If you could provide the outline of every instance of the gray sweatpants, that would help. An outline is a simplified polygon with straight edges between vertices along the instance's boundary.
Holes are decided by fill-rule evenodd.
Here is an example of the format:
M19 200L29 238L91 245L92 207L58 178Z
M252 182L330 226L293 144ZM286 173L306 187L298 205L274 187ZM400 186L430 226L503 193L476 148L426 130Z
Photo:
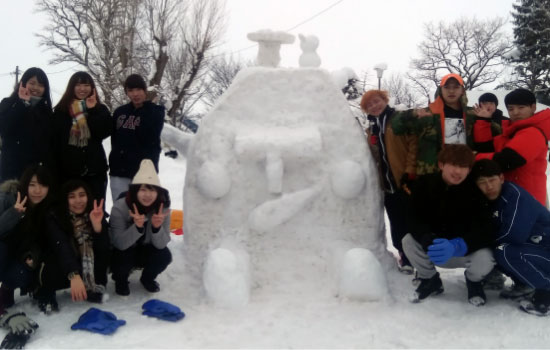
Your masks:
M476 251L463 257L452 257L444 264L436 266L449 269L458 268L466 268L465 274L468 279L473 282L481 281L493 268L495 264L493 256L492 250L488 248L484 248ZM410 233L403 238L402 242L403 250L414 268L417 270L419 279L429 279L437 273L435 265L430 259L420 243L416 241Z

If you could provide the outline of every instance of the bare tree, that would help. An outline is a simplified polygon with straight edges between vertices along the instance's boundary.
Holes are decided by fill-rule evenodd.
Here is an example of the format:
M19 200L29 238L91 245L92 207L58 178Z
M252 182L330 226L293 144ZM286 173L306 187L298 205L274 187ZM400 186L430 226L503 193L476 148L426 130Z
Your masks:
M473 89L482 85L496 81L503 69L503 58L512 48L512 44L504 30L506 20L498 18L482 21L476 19L462 18L449 24L441 22L436 25L429 23L425 25L424 40L419 44L420 57L412 60L412 66L415 71L413 75L417 81L427 80L433 82L437 88L442 75L452 72L462 76L467 90Z
M204 96L203 103L209 107L212 107L219 97L228 89L238 72L247 66L251 65L251 63L247 63L236 59L232 56L227 56L223 55L215 58L211 61L208 67L209 74L205 97Z
M416 89L412 86L402 74L398 73L392 73L389 77L384 79L383 85L388 91L391 98L393 98L393 103L396 105L401 105L410 108L416 107L424 104L425 100L424 96L418 93Z
M103 94L105 103L112 108L126 101L121 84L129 74L137 73L147 78L151 87L150 98L165 101L167 105L169 121L175 126L204 94L204 79L207 55L219 41L225 25L224 0L37 0L38 10L45 13L49 19L45 34L40 34L41 44L53 50L55 55L52 63L72 61L77 63L90 72Z

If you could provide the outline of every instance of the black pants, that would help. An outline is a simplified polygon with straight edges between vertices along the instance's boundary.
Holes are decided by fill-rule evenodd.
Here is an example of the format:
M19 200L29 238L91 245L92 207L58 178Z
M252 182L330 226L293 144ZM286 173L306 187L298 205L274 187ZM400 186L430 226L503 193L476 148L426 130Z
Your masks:
M25 289L34 284L36 273L28 268L23 262L19 261L16 257L9 253L9 247L4 242L0 242L0 281L4 287L12 289L20 288Z
M122 251L117 249L113 249L111 269L115 282L126 283L130 274L131 270L135 267L143 268L141 279L148 281L154 281L158 275L165 270L168 265L172 262L172 255L168 248L158 249L149 244L138 244Z
M384 199L384 205L389 219L392 242L393 246L401 253L403 253L402 242L403 237L407 234L406 215L407 195L401 190L399 190L394 193L389 193L385 192Z

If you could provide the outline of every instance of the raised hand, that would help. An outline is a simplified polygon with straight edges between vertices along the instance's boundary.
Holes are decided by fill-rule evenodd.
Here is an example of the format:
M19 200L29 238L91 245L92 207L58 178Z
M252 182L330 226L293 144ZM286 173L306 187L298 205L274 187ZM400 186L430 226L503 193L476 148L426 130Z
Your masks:
M25 204L26 204L27 199L26 195L21 201L21 196L19 190L17 193L16 203L15 201L14 207L18 213L24 213L26 210Z
M24 85L20 81L18 93L20 99L22 99L26 101L29 101L31 96L27 88L22 86Z
M151 220L151 224L154 228L158 229L163 224L164 220L169 214L169 212L165 213L163 213L163 203L161 203L159 209L158 213L153 214Z
M485 109L478 104L476 103L474 106L474 112L476 115L477 116L483 118L491 118L492 114L486 109Z
M93 208L89 215L90 220L92 224L93 228L96 233L100 233L102 230L102 225L101 225L104 215L103 207L104 201L102 198L98 206L97 201L98 200L93 200Z
M97 99L96 90L94 87L92 95L86 98L86 106L89 110L90 109L96 106L97 102Z
M139 228L143 228L145 220L145 215L139 213L139 212L135 203L133 205L134 211L130 210L129 211L129 216L133 218L135 226Z

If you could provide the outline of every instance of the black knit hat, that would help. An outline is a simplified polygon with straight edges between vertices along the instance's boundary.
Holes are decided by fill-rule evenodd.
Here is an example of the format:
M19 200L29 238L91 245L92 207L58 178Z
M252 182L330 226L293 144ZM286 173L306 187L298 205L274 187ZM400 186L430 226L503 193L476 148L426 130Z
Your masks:
M488 102L492 102L496 105L494 106L498 106L498 99L495 94L489 93L485 93L481 95L478 100L478 103Z
M475 181L481 177L491 177L497 175L499 175L503 173L499 164L493 160L489 159L482 159L476 162L475 162L472 168L470 175L471 179Z
M521 89L516 89L509 93L505 97L505 106L512 105L526 105L531 106L532 104L536 104L536 98L534 94L529 90L520 88Z

